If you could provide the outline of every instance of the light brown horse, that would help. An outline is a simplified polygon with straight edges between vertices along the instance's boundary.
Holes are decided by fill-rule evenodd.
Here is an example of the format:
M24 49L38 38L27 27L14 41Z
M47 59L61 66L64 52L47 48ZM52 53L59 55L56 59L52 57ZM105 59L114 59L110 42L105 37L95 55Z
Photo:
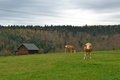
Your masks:
M92 44L88 42L88 44L87 42L84 46L84 58L85 60L88 56L91 60L91 52L93 48Z
M76 50L74 46L70 45L65 45L65 52L76 52Z

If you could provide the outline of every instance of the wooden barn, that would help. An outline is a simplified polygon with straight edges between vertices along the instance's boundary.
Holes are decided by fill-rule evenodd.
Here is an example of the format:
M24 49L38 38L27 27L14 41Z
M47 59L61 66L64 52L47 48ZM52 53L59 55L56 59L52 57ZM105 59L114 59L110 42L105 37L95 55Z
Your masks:
M26 43L21 44L19 47L18 47L16 52L17 52L18 55L31 54L38 53L39 52L39 48L34 44Z

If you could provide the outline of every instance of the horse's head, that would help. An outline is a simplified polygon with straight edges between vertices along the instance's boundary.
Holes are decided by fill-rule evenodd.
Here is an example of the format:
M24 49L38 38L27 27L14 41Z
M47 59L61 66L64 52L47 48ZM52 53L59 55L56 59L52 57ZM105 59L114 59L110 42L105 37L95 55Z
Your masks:
M92 49L92 44L90 43L86 43L84 46L84 50L87 51L91 51Z

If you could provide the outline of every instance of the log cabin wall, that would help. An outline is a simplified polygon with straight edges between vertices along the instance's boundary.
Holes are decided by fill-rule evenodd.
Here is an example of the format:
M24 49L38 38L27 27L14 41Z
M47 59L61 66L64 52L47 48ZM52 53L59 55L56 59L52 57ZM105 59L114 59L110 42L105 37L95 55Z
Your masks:
M18 50L18 55L22 55L29 54L29 52L27 48L23 45L19 47Z

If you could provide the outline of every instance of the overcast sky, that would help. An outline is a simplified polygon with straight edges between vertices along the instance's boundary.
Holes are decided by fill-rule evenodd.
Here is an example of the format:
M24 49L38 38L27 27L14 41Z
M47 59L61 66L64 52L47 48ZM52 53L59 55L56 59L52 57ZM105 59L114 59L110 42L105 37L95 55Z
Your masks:
M82 26L86 24L89 25L109 25L120 24L120 0L0 0L0 25L37 25L74 25Z

